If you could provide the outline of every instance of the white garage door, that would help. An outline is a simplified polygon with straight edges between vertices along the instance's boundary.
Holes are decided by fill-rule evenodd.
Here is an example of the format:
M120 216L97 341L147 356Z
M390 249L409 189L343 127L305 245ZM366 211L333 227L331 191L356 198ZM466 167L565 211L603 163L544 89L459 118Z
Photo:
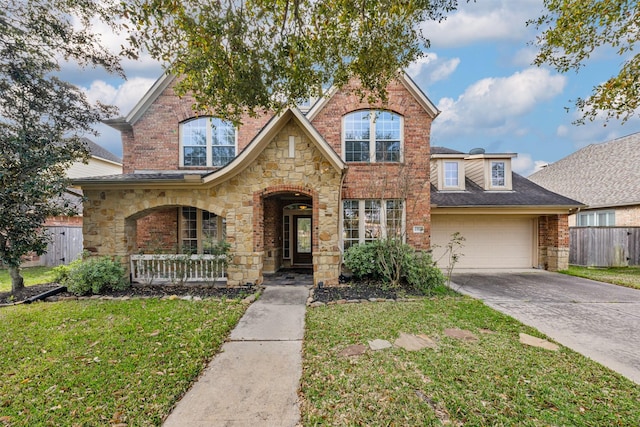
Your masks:
M434 259L438 259L445 251L444 249L451 239L451 235L456 232L460 232L465 239L459 253L465 254L459 260L454 268L530 268L535 264L534 253L535 233L534 218L518 216L476 215L431 215L431 239L432 245L438 245L434 249ZM438 262L439 266L444 267L448 264L445 256Z

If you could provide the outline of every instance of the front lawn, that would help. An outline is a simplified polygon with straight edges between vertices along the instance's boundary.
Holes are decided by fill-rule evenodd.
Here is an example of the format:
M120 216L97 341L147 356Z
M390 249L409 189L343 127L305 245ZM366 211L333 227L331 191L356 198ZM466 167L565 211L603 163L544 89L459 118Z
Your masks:
M48 283L52 282L54 277L53 268L51 267L31 267L27 268L21 269L21 275L23 276L26 286ZM6 292L11 291L11 280L7 268L0 268L0 292Z
M167 300L153 298L124 301L83 300L13 306L0 309L0 417L0 425L23 426L48 425L88 426L121 424L141 426L158 425L217 351L244 311L245 306L236 300L219 301L210 299L199 301Z
M608 425L640 425L640 386L565 347L556 352L523 345L519 341L520 332L541 337L540 333L469 298L463 297L441 297L402 303L368 303L325 306L307 310L301 394L304 426L321 425L515 425L522 426L567 425L601 426ZM394 347L374 352L370 350L359 356L340 356L340 352L349 346L379 339L393 342L401 333L426 334L437 343L437 349L425 348L416 352ZM466 341L446 336L444 332L448 327L471 331L479 340Z
M560 271L560 273L586 278L593 280L614 284L637 289L640 289L640 267L624 267L598 268L575 266L571 265L568 270Z

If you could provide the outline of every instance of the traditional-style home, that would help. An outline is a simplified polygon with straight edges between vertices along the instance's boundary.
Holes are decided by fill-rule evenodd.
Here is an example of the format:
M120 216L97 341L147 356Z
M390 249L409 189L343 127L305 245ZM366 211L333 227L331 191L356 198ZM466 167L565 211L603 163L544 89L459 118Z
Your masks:
M510 172L511 156L436 152L432 160L430 148L430 128L439 111L407 75L401 74L390 87L387 103L370 104L360 99L350 87L332 91L308 108L290 108L276 115L268 113L244 118L240 127L214 117L193 113L192 99L175 96L173 76L164 75L127 116L106 122L122 133L124 173L120 175L78 180L86 197L84 208L84 248L100 255L118 255L130 263L132 280L151 280L167 277L179 258L178 253L192 253L193 273L188 279L197 280L210 269L214 260L207 256L221 239L230 244L231 261L224 275L230 285L261 282L264 274L290 267L313 269L314 283L337 284L344 250L353 245L389 236L401 238L417 249L430 250L433 237L441 245L450 231L463 231L475 227L467 219L494 219L486 234L477 234L466 242L485 238L484 247L500 246L512 229L496 234L495 225L513 219L527 224L528 261L518 266L556 268L565 264L567 214L579 204L545 191ZM529 190L547 195L517 204L515 198L526 199ZM456 207L446 203L458 194L467 195ZM475 267L484 267L485 260L471 255ZM500 261L492 260L486 267L500 267ZM455 180L451 163L458 164ZM466 228L459 230L447 218ZM511 243L501 247L508 252Z

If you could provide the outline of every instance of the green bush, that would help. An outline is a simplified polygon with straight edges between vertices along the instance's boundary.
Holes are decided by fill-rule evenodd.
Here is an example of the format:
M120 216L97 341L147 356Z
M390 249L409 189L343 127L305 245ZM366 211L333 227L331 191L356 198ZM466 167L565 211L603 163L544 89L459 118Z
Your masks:
M445 278L441 270L435 264L429 252L414 251L405 258L403 266L403 274L408 285L424 295L431 295L437 288L442 287L445 283Z
M124 290L130 286L125 277L125 271L119 259L105 256L106 257L96 257L75 261L70 264L67 276L61 284L66 285L69 291L77 295L98 294L108 291Z
M379 277L379 267L377 261L377 249L374 243L364 243L366 244L355 245L350 247L345 251L344 258L344 264L353 274L356 278Z

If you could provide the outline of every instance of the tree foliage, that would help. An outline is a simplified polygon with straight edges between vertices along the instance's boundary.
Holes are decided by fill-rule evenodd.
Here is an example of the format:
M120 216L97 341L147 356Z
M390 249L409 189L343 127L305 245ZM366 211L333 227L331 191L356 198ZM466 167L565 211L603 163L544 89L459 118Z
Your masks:
M194 94L196 101L195 109L210 112L220 117L237 120L244 114L264 109L277 110L302 100L320 96L323 88L333 85L341 88L353 78L358 78L361 84L360 96L385 100L387 84L396 77L398 72L423 54L422 47L430 45L419 29L419 24L426 20L440 20L457 7L458 0L242 0L131 0L126 8L125 16L134 22L136 30L132 38L136 46L148 49L152 56L165 64L169 72L181 77L177 89L180 94Z
M576 105L583 115L578 123L584 123L586 119L592 120L604 113L607 120L614 118L625 121L637 114L640 101L640 55L635 48L640 39L640 5L637 1L627 0L543 0L547 13L530 23L543 31L538 41L540 50L534 62L539 65L548 64L561 72L580 69L598 48L613 48L621 58L621 66L618 74L594 87L591 97L576 99Z
M30 252L45 253L47 237L42 227L48 216L73 214L73 207L62 197L68 185L65 175L66 170L73 162L87 157L87 149L81 139L82 135L93 132L92 125L105 116L114 113L112 109L103 105L91 106L82 91L56 76L60 68L59 61L74 61L83 66L100 66L108 71L122 74L118 57L100 45L99 36L91 32L91 20L96 18L111 23L111 9L104 1L82 0L29 0L0 0L0 261L9 266L14 292L23 285L19 270L22 256Z

